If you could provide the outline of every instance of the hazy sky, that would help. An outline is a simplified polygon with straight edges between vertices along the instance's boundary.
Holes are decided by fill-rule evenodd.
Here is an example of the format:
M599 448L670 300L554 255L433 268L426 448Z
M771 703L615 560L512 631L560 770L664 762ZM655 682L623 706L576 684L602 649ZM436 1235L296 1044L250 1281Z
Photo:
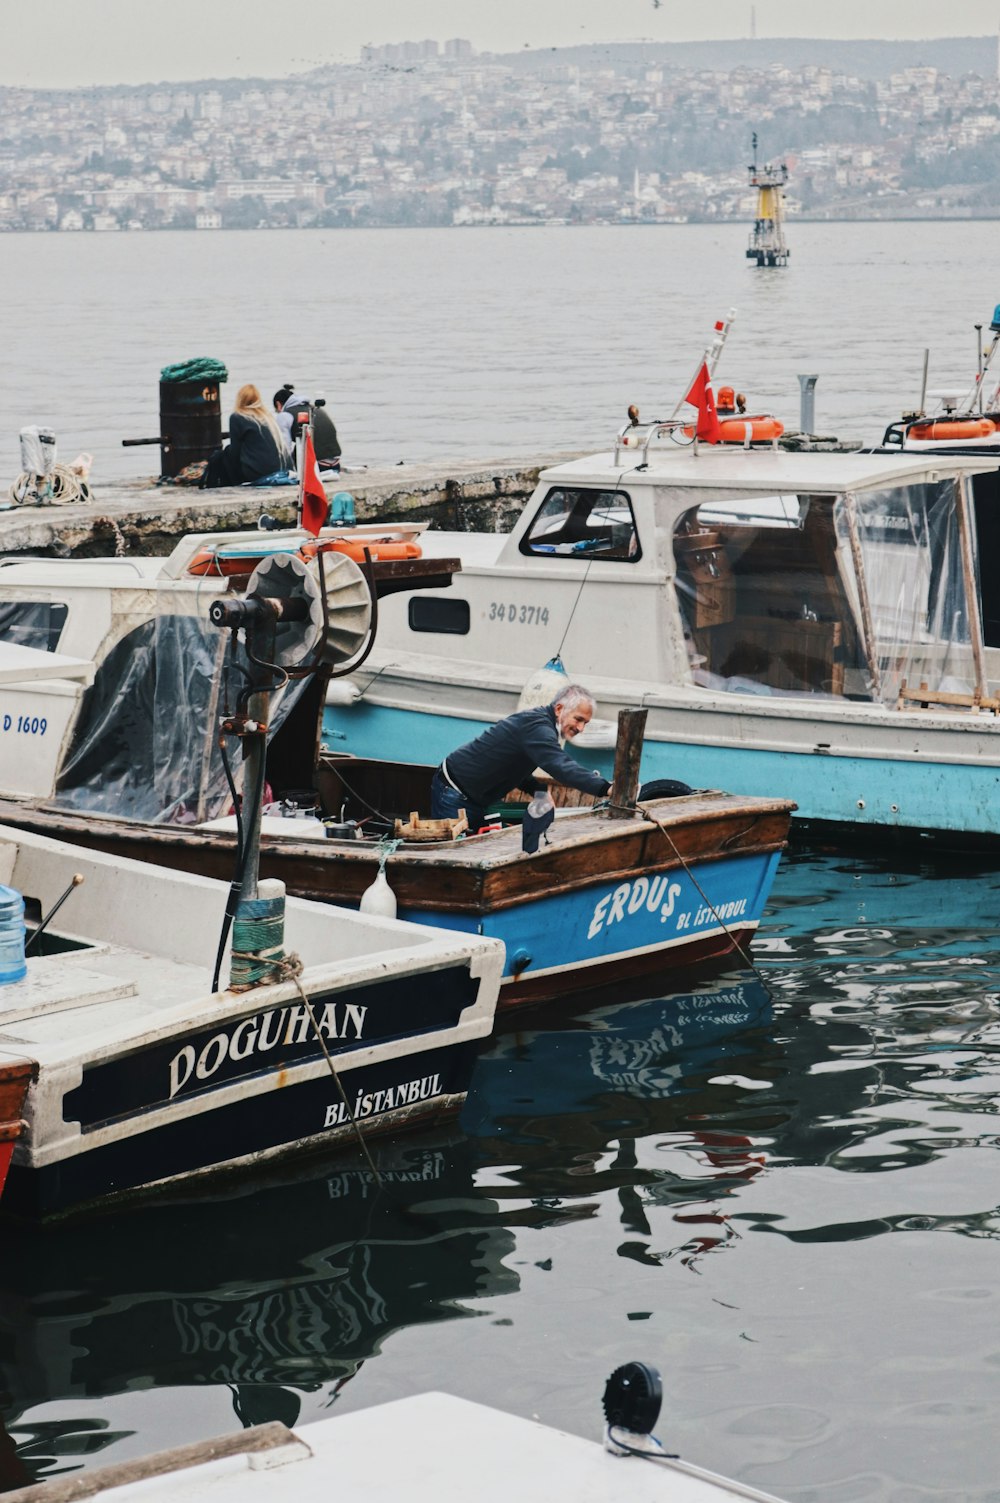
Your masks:
M3 0L0 83L43 87L255 75L275 77L334 61L356 61L363 43L466 37L480 50L507 50L619 39L685 40L749 36L752 0L583 0L314 0L92 0ZM999 0L838 0L755 0L757 36L923 37L996 34L1000 13Z

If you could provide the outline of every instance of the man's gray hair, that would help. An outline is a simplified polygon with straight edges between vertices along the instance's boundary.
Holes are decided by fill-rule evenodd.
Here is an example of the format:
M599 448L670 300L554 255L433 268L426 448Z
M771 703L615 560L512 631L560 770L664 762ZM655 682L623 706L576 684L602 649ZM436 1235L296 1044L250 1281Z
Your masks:
M570 684L552 699L551 705L561 705L564 709L572 711L581 705L586 705L593 715L596 709L596 702L594 696L585 688L578 684Z

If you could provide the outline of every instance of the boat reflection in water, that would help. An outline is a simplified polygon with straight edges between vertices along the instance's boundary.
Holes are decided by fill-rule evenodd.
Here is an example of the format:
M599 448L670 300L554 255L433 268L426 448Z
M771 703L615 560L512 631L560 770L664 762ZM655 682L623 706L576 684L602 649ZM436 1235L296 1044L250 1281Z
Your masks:
M0 1301L0 1373L6 1426L18 1448L0 1446L0 1490L87 1465L109 1462L275 1418L288 1424L317 1417L392 1333L411 1326L463 1316L462 1301L505 1294L518 1287L518 1275L505 1266L514 1238L499 1222L495 1202L475 1192L468 1144L457 1133L374 1147L381 1186L360 1159L318 1172L207 1198L165 1201L51 1229L6 1228ZM152 1391L193 1386L199 1391L171 1404Z
M646 1237L650 1231L647 1208L672 1205L675 1222L707 1228L694 1233L682 1255L696 1256L727 1239L726 1217L717 1200L762 1171L766 1159L745 1131L731 1127L718 1113L718 1091L728 1078L757 1073L761 1054L771 1051L772 998L754 971L729 972L688 993L610 1003L569 1019L544 1018L544 1027L501 1034L478 1064L461 1121L487 1157L506 1163L515 1152L520 1167L506 1194L513 1198L529 1194L541 1215L555 1213L563 1220L592 1218L598 1197L617 1192L623 1228ZM672 1149L683 1148L689 1170L695 1162L701 1189L692 1195L691 1181L668 1175L657 1155L665 1137ZM643 1257L640 1246L629 1243L617 1249L621 1255ZM491 1191L503 1201L506 1191L494 1183Z

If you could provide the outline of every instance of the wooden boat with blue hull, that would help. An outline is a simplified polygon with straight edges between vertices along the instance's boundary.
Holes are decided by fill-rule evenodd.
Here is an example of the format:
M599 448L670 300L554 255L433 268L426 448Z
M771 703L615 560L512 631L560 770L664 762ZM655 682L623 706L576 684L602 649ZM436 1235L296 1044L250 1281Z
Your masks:
M502 940L507 947L499 1005L503 1009L605 985L612 979L679 970L732 952L750 942L760 922L787 838L792 806L787 800L743 797L711 791L651 802L631 817L614 819L585 807L556 818L548 845L524 855L517 825L461 840L401 847L386 859L385 870L401 919ZM297 894L355 907L378 875L379 843L327 837L319 819L270 819L261 853L261 875L280 879ZM37 808L30 815L32 829L56 829L93 847L223 878L232 865L235 836L225 831L143 826L104 819L71 821ZM319 782L329 790L341 786L338 763L321 766ZM372 764L352 763L343 776L356 788ZM429 784L432 769L407 768L407 788L420 773ZM342 795L335 804L349 813L356 805Z
M301 974L250 988L213 991L209 979L227 894L222 884L0 828L0 875L25 896L27 909L48 913L76 875L83 877L42 939L43 953L29 955L25 980L0 986L0 1065L29 1060L35 1076L25 1103L25 1131L17 1141L3 1199L4 1211L43 1216L97 1200L341 1143L432 1122L461 1109L479 1042L492 1028L502 954L500 945L290 900L286 916L286 941L303 962Z
M85 691L49 678L13 686L6 713L30 729L15 736L16 759L6 774L0 817L37 832L82 842L93 848L224 879L231 877L237 839L230 792L218 763L218 723L231 690L224 638L202 618L246 601L247 576L191 575L190 564L208 545L193 537L166 560L109 561L25 562L0 569L0 609L29 636L39 659L55 649L91 651L93 684ZM439 845L404 845L390 856L385 869L402 918L504 940L508 950L501 1003L504 1007L659 969L673 970L726 952L750 938L760 919L789 823L790 801L713 792L654 802L647 812L620 819L588 807L564 812L537 853L523 854L519 828ZM262 819L259 873L303 897L356 906L378 873L382 838L413 810L430 811L431 765L316 755L329 672L317 671L306 682L278 690L264 758L275 801ZM459 565L452 557L376 563L373 581L381 593L379 570L425 568L424 582L450 578ZM360 575L350 559L340 559L349 606ZM392 589L413 588L405 576L391 575Z

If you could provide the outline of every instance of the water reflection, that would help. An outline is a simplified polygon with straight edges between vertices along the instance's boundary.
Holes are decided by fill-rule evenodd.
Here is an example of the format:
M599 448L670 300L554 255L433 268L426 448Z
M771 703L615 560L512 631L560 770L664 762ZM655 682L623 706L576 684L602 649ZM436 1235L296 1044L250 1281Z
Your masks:
M504 1264L514 1239L496 1220L494 1202L474 1191L468 1145L458 1136L383 1149L378 1160L381 1188L368 1168L350 1164L198 1199L175 1199L55 1228L6 1230L0 1303L0 1350L7 1427L15 1431L29 1476L49 1475L117 1445L126 1435L103 1420L32 1418L35 1406L149 1389L194 1385L223 1388L232 1395L232 1428L278 1418L290 1424L331 1400L393 1332L412 1325L461 1316L463 1300L514 1291L519 1279ZM304 1395L316 1396L304 1413ZM192 1438L186 1428L173 1441Z
M0 1482L85 1466L273 1417L294 1421L434 1386L593 1436L601 1382L618 1362L639 1357L663 1365L666 1381L664 1439L687 1457L793 1500L995 1499L1000 1290L995 1276L1000 1132L1000 872L813 853L784 861L755 951L759 972L729 970L666 997L618 994L516 1020L483 1050L460 1127L451 1138L380 1151L391 1194L380 1194L355 1161L208 1201L149 1207L45 1235L6 1231L0 1245L0 1371L18 1456L0 1446Z

